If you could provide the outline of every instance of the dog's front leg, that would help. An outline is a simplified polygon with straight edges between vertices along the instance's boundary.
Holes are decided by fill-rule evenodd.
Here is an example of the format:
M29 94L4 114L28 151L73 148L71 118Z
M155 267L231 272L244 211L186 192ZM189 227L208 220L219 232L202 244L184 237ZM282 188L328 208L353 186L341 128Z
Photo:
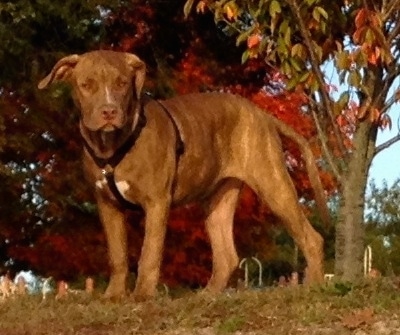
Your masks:
M153 296L156 294L156 288L158 283L161 263L165 236L170 203L170 199L158 199L151 204L144 207L146 215L145 219L145 234L138 267L138 275L134 292L134 298L137 300L143 300Z
M111 269L110 280L104 296L110 298L120 298L126 294L126 282L128 273L127 250L127 236L124 215L116 206L100 196L98 196L97 200L100 218L104 229L107 241L109 261Z

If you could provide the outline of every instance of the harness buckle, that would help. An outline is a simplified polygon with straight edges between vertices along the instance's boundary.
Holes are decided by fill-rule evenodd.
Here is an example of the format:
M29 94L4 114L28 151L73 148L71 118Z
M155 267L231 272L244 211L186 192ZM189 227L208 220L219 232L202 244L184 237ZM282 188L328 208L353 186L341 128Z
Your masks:
M101 173L105 176L112 175L114 172L114 168L109 164L108 164L102 169Z

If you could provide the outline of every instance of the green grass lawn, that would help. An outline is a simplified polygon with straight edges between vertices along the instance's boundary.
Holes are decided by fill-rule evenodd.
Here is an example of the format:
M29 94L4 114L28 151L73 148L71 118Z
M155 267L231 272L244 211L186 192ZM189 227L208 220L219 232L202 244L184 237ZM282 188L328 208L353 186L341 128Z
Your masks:
M61 335L145 334L152 335L162 334L175 335L191 334L198 335L229 334L246 335L333 334L379 335L400 334L400 291L395 281L386 278L353 285L338 283L315 287L305 287L267 288L262 290L228 291L217 296L212 296L197 292L182 292L174 297L161 296L147 302L137 303L129 298L114 302L102 299L99 292L91 296L70 294L65 298L57 300L51 295L44 300L39 296L19 296L0 302L0 335L54 334Z

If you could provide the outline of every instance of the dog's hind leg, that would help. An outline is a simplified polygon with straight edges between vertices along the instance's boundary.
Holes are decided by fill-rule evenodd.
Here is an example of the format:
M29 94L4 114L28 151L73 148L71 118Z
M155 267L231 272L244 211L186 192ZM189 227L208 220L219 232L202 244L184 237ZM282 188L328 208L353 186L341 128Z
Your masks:
M208 215L205 222L207 232L209 236L212 248L213 262L212 275L207 285L206 290L210 292L215 293L222 291L226 286L231 275L238 265L238 258L234 242L233 231L233 222L235 210L242 183L242 182L236 179L226 179L209 200Z
M276 170L264 177L259 176L255 177L256 183L250 183L250 185L260 196L263 202L267 204L271 210L281 222L300 249L302 251L307 263L306 275L305 279L307 283L320 282L323 280L323 240L320 234L313 228L303 212L299 204L295 189L287 172L275 168Z
M299 203L298 197L294 185L286 168L281 150L276 149L280 147L280 143L278 142L270 144L270 150L261 151L259 156L253 156L253 160L258 160L251 163L259 168L248 169L247 174L249 178L245 178L245 182L260 196L261 200L269 206L271 210L282 223L303 253L307 263L306 276L306 282L321 282L323 279L323 240L319 233L314 229L306 217Z

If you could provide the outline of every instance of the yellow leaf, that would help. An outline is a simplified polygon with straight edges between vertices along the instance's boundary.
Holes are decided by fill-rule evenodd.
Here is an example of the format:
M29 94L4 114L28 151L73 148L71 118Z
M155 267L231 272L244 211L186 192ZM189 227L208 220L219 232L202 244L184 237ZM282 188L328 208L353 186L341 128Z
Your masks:
M315 20L318 22L320 21L320 14L316 8L314 8L312 14L312 16L314 19Z
M184 16L186 19L189 15L194 2L194 0L187 0L185 4L183 9L184 15Z
M305 60L305 59L307 56L307 51L304 45L300 43L297 43L292 47L291 52L292 57L298 56L301 60Z
M239 11L237 5L232 1L231 1L224 6L224 11L228 20L233 21L237 19Z
M325 20L328 19L328 14L325 10L325 9L319 6L318 5L315 9L317 10L322 17L324 17Z
M196 7L196 12L199 13L204 13L206 8L206 2L204 1L199 1Z
M250 49L249 52L249 58L258 58L258 51L254 49Z
M380 111L376 108L374 108L370 111L369 118L371 123L378 123L380 119L381 115Z

